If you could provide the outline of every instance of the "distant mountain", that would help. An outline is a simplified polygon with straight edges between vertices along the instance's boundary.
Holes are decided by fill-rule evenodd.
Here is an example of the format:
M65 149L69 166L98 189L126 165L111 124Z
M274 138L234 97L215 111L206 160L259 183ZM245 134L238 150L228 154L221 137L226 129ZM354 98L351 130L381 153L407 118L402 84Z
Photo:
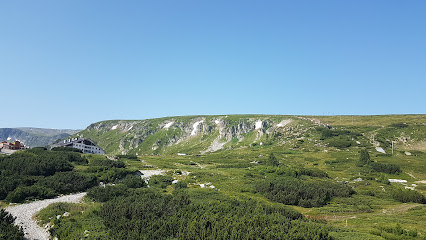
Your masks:
M46 146L51 144L58 140L62 139L79 132L79 130L59 129L30 128L0 128L0 141L7 141L11 142L17 140L30 147L37 147Z

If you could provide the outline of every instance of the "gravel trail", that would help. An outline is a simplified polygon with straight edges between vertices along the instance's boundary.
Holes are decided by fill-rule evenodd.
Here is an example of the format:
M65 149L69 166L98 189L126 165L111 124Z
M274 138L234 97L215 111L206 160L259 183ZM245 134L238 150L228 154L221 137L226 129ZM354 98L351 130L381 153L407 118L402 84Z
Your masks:
M81 199L87 194L84 192L82 193L73 194L51 199L47 199L24 204L13 206L6 207L5 210L11 214L16 217L15 224L23 227L25 235L25 239L32 240L49 240L49 234L46 230L36 224L38 223L32 217L42 209L53 203L62 202L76 203L81 201Z

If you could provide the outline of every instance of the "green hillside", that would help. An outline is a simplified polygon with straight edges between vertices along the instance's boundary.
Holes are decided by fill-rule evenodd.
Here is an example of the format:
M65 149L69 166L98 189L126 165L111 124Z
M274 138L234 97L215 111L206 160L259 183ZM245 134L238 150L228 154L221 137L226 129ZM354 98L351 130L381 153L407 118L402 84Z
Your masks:
M326 146L331 147L382 147L385 151L391 148L392 142L396 145L405 149L422 150L426 136L424 129L426 120L424 115L357 116L323 116L319 117L301 116L257 115L231 115L227 116L194 116L176 117L142 120L112 120L95 123L76 135L82 137L91 138L109 154L142 154L154 155L182 153L191 154L197 154L211 152L224 149L236 149L259 145L268 146L280 146L284 148L300 148L311 151L325 149ZM321 134L318 130L322 127L330 128L334 135L326 139L321 139ZM348 131L353 133L345 133L341 131Z
M108 155L118 155L129 172L140 170L145 174L154 169L164 176L154 176L148 181L149 188L132 188L122 179L112 180L117 186L90 189L87 202L75 205L55 206L42 211L40 218L46 223L60 211L70 211L72 216L55 223L54 234L61 239L84 237L85 230L90 231L87 238L138 239L357 239L426 239L426 115L352 116L305 116L231 115L227 116L197 116L177 117L143 120L116 120L94 123L77 135L92 139L105 149ZM104 156L90 156L89 167L94 157L102 160ZM83 165L78 170L87 171ZM84 227L79 222L87 223Z

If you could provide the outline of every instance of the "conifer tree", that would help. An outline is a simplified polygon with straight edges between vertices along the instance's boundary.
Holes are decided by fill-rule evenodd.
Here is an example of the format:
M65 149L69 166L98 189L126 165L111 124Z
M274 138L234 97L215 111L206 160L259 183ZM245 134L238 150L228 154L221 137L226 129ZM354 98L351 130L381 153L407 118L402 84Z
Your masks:
M366 165L368 165L371 161L371 159L367 150L366 149L362 149L360 152L360 156L359 163L361 166Z

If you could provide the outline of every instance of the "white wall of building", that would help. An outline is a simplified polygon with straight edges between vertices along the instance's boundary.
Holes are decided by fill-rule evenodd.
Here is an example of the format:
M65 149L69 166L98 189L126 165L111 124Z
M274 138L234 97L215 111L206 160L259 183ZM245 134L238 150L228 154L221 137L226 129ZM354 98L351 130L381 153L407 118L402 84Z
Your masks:
M83 153L101 154L104 154L104 151L98 147L96 146L87 145L83 143L73 143L73 147L79 149L83 151Z

